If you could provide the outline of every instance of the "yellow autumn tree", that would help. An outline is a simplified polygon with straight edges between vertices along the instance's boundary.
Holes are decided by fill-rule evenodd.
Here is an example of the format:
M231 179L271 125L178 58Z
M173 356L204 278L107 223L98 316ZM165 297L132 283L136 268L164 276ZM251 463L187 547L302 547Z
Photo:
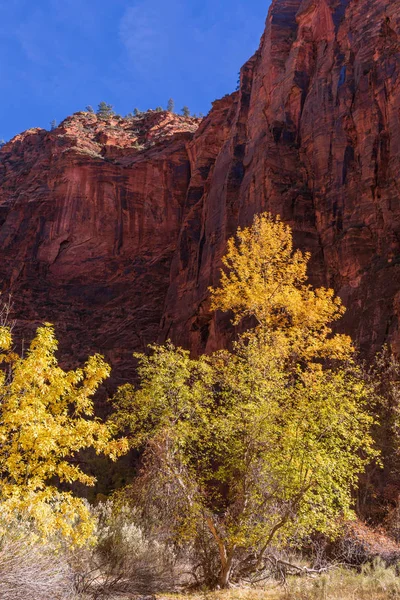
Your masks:
M128 436L133 448L144 451L142 473L132 486L133 502L163 533L170 530L174 544L190 543L207 551L200 553L198 574L210 586L228 587L233 579L262 574L274 556L274 551L317 531L335 537L344 518L353 518L353 493L365 466L377 457L371 432L375 420L368 410L374 391L352 359L352 345L349 337L332 333L331 324L343 314L344 309L332 290L322 288L315 290L306 283L308 255L293 250L291 229L267 213L255 218L252 227L238 231L237 239L229 240L220 287L213 291L213 308L233 311L235 324L248 316L247 330L239 336L232 349L193 359L189 353L168 343L164 346L153 346L151 354L138 355L138 386L123 386L115 396L115 421Z
M90 537L93 527L92 519L84 502L70 493L61 491L56 487L55 482L66 483L80 482L86 485L94 485L95 479L83 472L76 457L82 449L93 447L97 453L105 453L114 460L127 449L125 439L115 440L110 425L94 417L93 395L103 380L109 376L110 368L99 355L91 356L83 368L72 371L65 371L59 366L56 358L57 342L52 325L47 324L38 329L26 355L22 357L11 351L12 337L10 329L5 326L0 327L0 363L3 367L0 373L0 503L2 514L19 515L32 521L44 537L59 533L73 544L82 544Z
M244 317L253 317L258 324L257 335L262 331L269 339L269 345L273 342L280 347L281 351L308 360L319 358L333 358L344 359L350 356L353 350L350 337L343 335L332 335L331 324L341 318L345 310L339 298L335 297L333 290L322 287L314 290L307 282L307 270L310 254L293 249L292 233L290 227L268 213L264 213L255 217L251 227L238 230L236 236L228 241L226 254L222 260L224 266L218 289L211 288L213 310L232 311L234 315L233 323L238 324Z

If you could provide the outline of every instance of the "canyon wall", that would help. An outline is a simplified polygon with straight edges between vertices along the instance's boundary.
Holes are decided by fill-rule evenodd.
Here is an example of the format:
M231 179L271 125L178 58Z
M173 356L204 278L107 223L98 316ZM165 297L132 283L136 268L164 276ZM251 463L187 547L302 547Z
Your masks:
M400 0L273 0L259 49L242 69L240 90L214 103L211 113L202 121L161 113L149 113L136 120L111 119L104 121L87 113L77 113L54 131L31 130L15 138L0 151L0 278L2 290L13 293L17 329L27 338L42 319L54 322L66 362L80 361L90 352L102 351L113 364L116 380L130 378L134 367L130 355L152 341L170 338L195 352L210 351L227 343L231 332L227 315L210 315L208 287L216 284L227 238L241 225L249 225L255 212L270 210L292 225L297 246L311 251L310 279L313 284L333 286L349 308L339 328L352 334L366 355L388 341L400 351Z
M190 164L186 146L198 124L196 120L176 117L167 113L150 113L136 120L100 119L89 113L78 113L66 120L55 131L30 130L15 138L1 150L0 177L0 278L4 295L11 292L18 339L30 340L36 327L43 321L54 322L61 346L60 353L67 365L83 362L89 353L100 352L112 363L116 380L132 379L133 366L132 353L157 339L169 280L171 260L177 244L190 176Z
M399 313L400 304L400 0L275 0L272 4L259 50L241 71L241 91L231 97L226 119L230 133L216 159L212 155L206 160L210 147L207 135L216 120L215 109L199 129L190 145L192 160L191 191L199 200L189 204L172 268L171 281L164 318L165 332L178 331L178 339L193 348L210 350L225 342L226 317L211 318L208 312L208 285L217 283L220 258L224 251L225 241L238 226L250 223L254 212L270 210L292 225L297 246L312 251L310 274L312 283L332 286L341 296L348 309L340 327L353 335L365 353L375 350L387 339L400 351Z

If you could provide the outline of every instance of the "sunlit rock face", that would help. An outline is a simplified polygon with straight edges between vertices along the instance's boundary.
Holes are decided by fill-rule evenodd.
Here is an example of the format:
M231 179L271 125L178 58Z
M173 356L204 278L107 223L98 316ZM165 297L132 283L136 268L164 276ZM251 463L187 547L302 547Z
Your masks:
M242 69L240 90L214 103L211 113L203 121L162 113L149 113L137 120L101 119L87 113L77 113L52 132L29 130L0 149L0 287L13 293L18 331L28 339L34 327L43 320L54 321L66 363L81 361L88 353L101 352L113 363L115 381L131 378L134 366L130 355L152 341L170 338L198 353L226 345L231 334L228 317L210 315L208 286L216 284L226 240L241 225L250 224L254 213L267 209L280 216L294 228L296 246L312 252L311 283L333 286L349 308L340 328L352 334L367 354L388 340L400 351L399 317L400 313L400 0L273 0L259 50Z
M226 322L223 317L211 318L208 312L208 286L218 281L218 271L226 240L239 225L249 224L255 211L271 210L293 226L297 246L312 251L311 283L333 286L349 308L340 328L354 335L364 352L371 352L388 339L400 350L399 316L400 303L400 0L275 0L272 4L259 51L242 69L241 90L215 107L190 144L192 161L190 192L199 200L187 202L186 215L180 234L179 248L174 257L164 318L166 331L173 332L179 341L198 351L204 348L210 350L226 343ZM217 144L212 144L213 127L226 138L215 159ZM221 125L221 114L224 109L226 116Z
M63 122L55 131L30 130L15 138L2 149L0 168L0 276L3 290L12 291L18 334L30 338L34 327L44 320L54 323L61 343L61 354L68 363L83 361L89 353L102 352L113 365L115 378L129 379L133 367L132 352L157 339L169 282L171 260L177 246L191 173L187 146L198 126L198 121L165 113L151 113L138 120L98 119L95 115L79 113Z

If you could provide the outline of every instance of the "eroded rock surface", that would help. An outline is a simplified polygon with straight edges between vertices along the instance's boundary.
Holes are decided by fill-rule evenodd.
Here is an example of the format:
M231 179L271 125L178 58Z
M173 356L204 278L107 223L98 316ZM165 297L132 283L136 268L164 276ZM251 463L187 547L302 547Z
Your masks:
M207 287L216 283L227 238L241 225L249 225L255 212L271 210L293 226L297 246L312 251L311 282L334 287L349 308L340 328L352 334L365 352L376 350L387 339L400 352L400 0L273 0L259 50L242 69L240 90L214 103L211 113L202 121L161 113L150 113L138 120L100 120L94 115L79 113L63 122L55 131L30 130L15 138L0 151L0 278L3 290L12 290L19 330L29 336L34 326L44 319L55 322L63 353L73 363L98 350L112 362L117 379L131 378L133 365L129 355L152 341L170 338L198 353L225 345L230 333L226 315L210 316Z
M92 352L102 352L113 365L116 376L130 377L133 366L132 351L143 348L158 337L164 302L169 283L171 261L177 245L191 172L187 146L198 126L197 120L174 116L168 113L150 113L139 119L131 120L108 119L104 121L91 114L78 113L65 121L54 131L30 130L15 138L1 150L0 177L0 278L3 290L12 291L18 334L30 339L34 327L44 320L55 323L62 353L71 362L83 361Z
M278 214L293 226L297 245L312 252L311 279L314 284L333 286L349 308L341 324L342 329L352 334L365 352L376 350L387 339L400 351L399 313L400 307L400 0L273 0L259 51L242 69L240 92L231 96L222 130L227 126L229 133L215 161L211 146L208 175L200 184L209 147L207 136L219 118L218 105L201 126L190 145L193 158L191 185L199 199L187 207L187 215L180 234L180 248L175 256L165 314L165 331L175 331L179 341L194 349L212 349L225 343L226 319L219 315L216 320L208 314L208 285L217 283L220 260L227 239L239 225L249 224L254 213L266 209Z

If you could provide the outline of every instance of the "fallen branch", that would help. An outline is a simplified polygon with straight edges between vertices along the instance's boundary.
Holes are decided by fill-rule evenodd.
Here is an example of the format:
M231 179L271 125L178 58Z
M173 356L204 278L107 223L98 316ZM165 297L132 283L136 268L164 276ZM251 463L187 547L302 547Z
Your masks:
M316 568L303 567L289 562L278 558L272 555L268 555L264 557L271 564L275 567L282 567L288 570L292 570L298 575L317 575L325 573L334 569L340 565L336 564L328 565L324 567Z

